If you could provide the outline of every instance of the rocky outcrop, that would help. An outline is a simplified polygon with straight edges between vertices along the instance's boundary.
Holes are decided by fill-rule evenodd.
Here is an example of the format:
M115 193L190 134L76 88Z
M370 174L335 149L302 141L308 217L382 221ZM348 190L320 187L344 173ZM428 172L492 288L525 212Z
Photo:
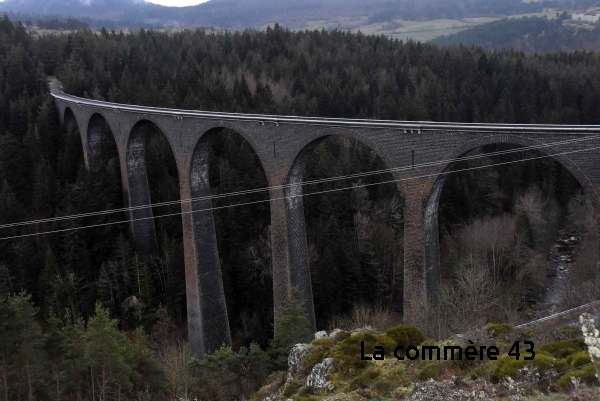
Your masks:
M306 381L307 386L312 387L316 389L326 389L330 391L334 391L334 387L330 380L333 375L334 371L333 364L333 358L325 358L322 362L315 365L312 370Z
M296 344L292 349L288 357L288 367L290 373L295 373L299 371L303 360L307 355L310 348L310 344Z

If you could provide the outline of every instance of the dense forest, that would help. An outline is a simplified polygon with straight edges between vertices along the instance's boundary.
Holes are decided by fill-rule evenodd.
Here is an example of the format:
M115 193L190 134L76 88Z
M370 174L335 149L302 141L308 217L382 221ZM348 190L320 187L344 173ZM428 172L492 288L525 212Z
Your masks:
M46 80L51 74L61 79L66 93L124 103L192 109L319 116L444 121L595 124L600 118L598 55L587 51L529 57L520 51L487 51L478 47L445 47L335 31L291 32L277 25L262 32L251 31L211 34L201 29L171 35L144 30L132 36L105 30L31 38L23 26L4 17L0 27L0 224L119 208L123 205L116 150L107 127L101 161L85 170L78 130L60 128ZM152 256L136 252L124 224L86 230L83 226L123 220L119 214L17 227L0 227L0 386L6 399L116 399L135 396L139 399L186 398L192 394L204 399L238 399L254 392L269 372L281 367L281 355L305 334L287 321L273 322L270 263L269 203L215 210L218 243L235 350L220 350L219 357L189 364L185 347L185 292L180 217L156 219L160 247ZM467 302L466 295L456 284L476 267L493 268L496 293L512 301L510 313L496 304L475 314L466 309L441 332L425 323L446 314L442 306L432 306L422 324L429 337L438 337L496 319L517 318L528 307L526 295L544 284L531 282L549 246L558 228L575 225L591 250L595 240L589 209L571 175L554 161L544 160L453 174L444 187L441 204L442 259L447 301ZM388 311L401 307L403 223L402 200L394 185L359 186L390 178L383 176L357 182L352 190L306 197L305 208L312 283L319 329L339 324L353 308L378 306ZM212 147L210 180L214 195L268 185L250 146L235 132L224 131ZM370 149L352 140L327 138L310 158L306 179L329 177L381 169L383 165ZM179 199L177 174L172 153L158 130L146 138L152 202ZM519 256L493 266L478 256L486 253L482 232L503 234L503 250ZM273 324L288 328L296 335L273 340ZM347 187L349 182L332 181L312 191ZM516 155L481 158L483 164L509 160ZM210 393L216 384L229 383L228 393ZM36 233L79 227L83 229L43 235ZM589 279L589 270L582 269L577 286ZM499 149L487 146L474 152L486 153ZM298 311L290 302L289 317ZM213 206L227 205L221 198ZM99 373L109 371L110 380Z
M593 51L600 49L600 26L592 29L563 25L564 17L553 20L536 17L529 17L518 19L504 19L476 26L452 35L436 38L431 42L442 46L461 45L469 46L473 45L495 50L504 49L516 49L521 50L528 54L576 50Z

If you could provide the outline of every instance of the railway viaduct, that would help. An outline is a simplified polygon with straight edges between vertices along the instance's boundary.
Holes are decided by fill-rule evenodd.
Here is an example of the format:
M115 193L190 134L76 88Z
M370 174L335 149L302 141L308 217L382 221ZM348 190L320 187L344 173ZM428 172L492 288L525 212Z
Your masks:
M189 342L192 354L198 358L231 341L211 204L208 171L209 155L212 141L224 129L231 129L247 140L260 159L268 181L270 200L274 310L276 319L280 313L290 289L295 286L301 291L312 326L316 330L309 267L301 185L309 156L321 141L332 135L354 138L367 146L379 156L392 173L404 201L404 316L410 320L412 305L435 292L440 278L438 219L438 205L446 174L453 166L453 160L482 145L506 143L527 147L542 146L539 151L554 158L568 169L578 181L591 201L597 221L600 209L599 193L600 189L600 126L467 124L312 118L191 111L116 104L80 98L63 93L59 81L52 81L51 91L61 124L76 127L81 135L86 167L98 157L104 124L108 125L118 148L125 202L133 238L141 251L151 251L156 241L149 191L145 162L145 136L150 125L155 125L167 138L176 160L179 177L183 226Z

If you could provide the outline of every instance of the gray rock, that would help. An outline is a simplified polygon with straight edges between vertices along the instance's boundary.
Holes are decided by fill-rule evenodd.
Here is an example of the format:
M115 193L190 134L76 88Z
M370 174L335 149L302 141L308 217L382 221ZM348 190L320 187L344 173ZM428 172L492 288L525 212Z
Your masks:
M342 330L337 328L335 329L329 334L329 338L334 339L336 335L340 333Z
M320 331L316 333L314 338L316 339L327 338L328 336L326 331Z
M288 367L290 372L297 372L300 368L303 360L307 355L310 348L310 344L296 344L292 349L288 357Z
M329 380L330 380L333 375L333 358L325 358L322 362L315 365L312 370L310 374L307 378L306 385L318 389L328 389L333 386Z
M370 326L364 326L364 327L357 329L353 330L351 334L352 337L362 333L378 333L378 331L372 327Z

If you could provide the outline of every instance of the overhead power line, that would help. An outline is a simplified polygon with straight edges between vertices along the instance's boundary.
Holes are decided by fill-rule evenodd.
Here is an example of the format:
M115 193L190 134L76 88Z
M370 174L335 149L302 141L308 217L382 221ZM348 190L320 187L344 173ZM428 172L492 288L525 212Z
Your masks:
M222 194L204 196L200 197L140 205L129 207L92 212L42 219L5 224L0 225L0 229L39 224L50 223L111 214L150 208L155 207L161 207L181 204L195 201L219 199L236 196L247 195L292 187L314 185L324 183L365 177L374 175L418 169L444 164L455 163L463 161L467 161L494 156L521 153L527 151L582 142L600 138L600 135L555 142L488 153L422 163L366 172L301 182L296 184L288 184L276 186L271 186L247 190L238 191Z
M366 187L413 180L435 176L438 177L455 173L494 167L504 165L512 164L564 155L591 151L600 149L600 146L596 147L545 155L518 160L468 168L423 175L368 184L360 184L347 187L327 190L310 193L291 196L286 196L278 198L247 202L238 204L213 207L185 212L179 212L167 214L159 216L154 216L128 220L124 220L77 227L54 230L4 237L0 238L0 241L35 236L65 232L78 230L86 228L94 228L112 225L125 224L134 221L140 221L195 213L250 205L280 200L292 199L294 198L335 192L353 189L359 187Z

